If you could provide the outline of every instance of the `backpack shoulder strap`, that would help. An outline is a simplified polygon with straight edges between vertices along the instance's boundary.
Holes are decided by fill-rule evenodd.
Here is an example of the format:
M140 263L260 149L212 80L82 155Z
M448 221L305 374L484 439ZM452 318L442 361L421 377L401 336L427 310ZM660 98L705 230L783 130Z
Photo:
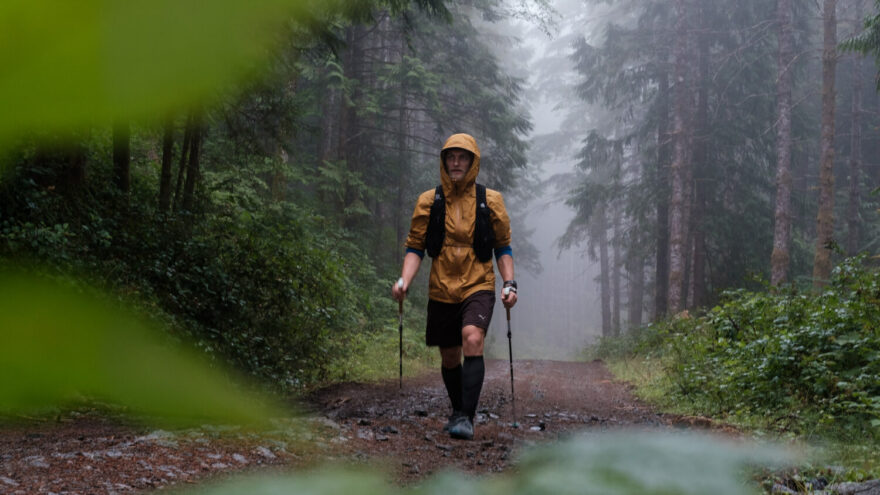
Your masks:
M493 250L495 241L495 235L491 220L491 210L488 204L486 196L486 187L480 184L476 184L476 209L473 245L477 258L482 262L486 262L491 260Z
M429 221L426 236L426 250L428 255L433 258L439 254L442 248L445 238L445 197L443 193L442 185L438 185L435 189L435 197L430 210Z

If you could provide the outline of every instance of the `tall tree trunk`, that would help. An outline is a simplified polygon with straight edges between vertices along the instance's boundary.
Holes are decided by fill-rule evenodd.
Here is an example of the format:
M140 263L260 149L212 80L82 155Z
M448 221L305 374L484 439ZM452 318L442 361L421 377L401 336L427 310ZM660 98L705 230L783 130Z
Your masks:
M612 335L611 309L610 265L608 248L606 210L604 205L600 205L596 210L593 217L594 229L594 235L597 240L599 246L600 276L600 294L602 318L602 334L604 338Z
M406 233L405 224L403 190L405 186L405 177L407 169L406 152L407 141L406 139L407 123L406 102L407 104L406 91L406 84L401 85L399 100L400 107L398 117L398 134L397 138L398 156L396 202L396 206L393 210L392 214L396 231L396 249L392 250L395 256L394 263L396 264L401 258Z
M708 195L706 191L709 183L708 178L708 157L709 131L708 112L709 72L709 45L706 6L702 4L700 13L701 19L700 23L702 28L700 37L698 58L699 62L699 83L696 120L694 126L695 132L693 158L694 176L694 204L691 217L691 227L693 242L692 273L692 295L691 302L694 307L701 307L707 303L706 278L706 236L703 218L706 212Z
M861 201L860 194L860 183L862 172L862 136L861 129L862 121L861 112L863 87L862 83L863 71L861 54L853 54L852 88L851 128L849 171L849 200L847 210L847 216L848 220L847 229L846 251L848 256L853 256L857 254L860 244L860 221L859 206ZM856 18L860 19L863 14L860 1L856 8ZM861 25L857 23L855 27L856 33Z
M179 160L178 171L175 188L174 201L174 211L181 210L181 207L186 168L192 140L194 132L194 117L192 111L188 116L186 121L183 141L181 147L181 155Z
M654 319L659 319L666 315L667 307L669 272L669 230L668 226L669 204L669 174L671 139L668 128L669 122L669 101L670 97L668 67L668 54L665 49L666 44L657 39L658 52L658 89L657 102L658 112L657 119L658 123L657 132L657 171L656 240Z
M160 213L167 214L170 210L172 194L173 143L174 124L173 119L169 117L164 124L162 152L162 159L160 176L159 199L158 205Z
M630 330L642 326L643 303L644 295L644 271L645 265L635 246L629 246L627 251L628 261L628 277L629 281L628 286L629 291L628 296L628 303L627 307L628 311L627 326Z
M684 305L683 282L685 264L686 246L685 204L687 168L687 150L688 130L686 126L686 111L688 100L688 95L686 79L688 74L687 57L687 40L686 23L687 9L685 0L675 0L676 12L674 54L675 64L674 106L673 113L673 131L674 147L670 173L671 184L669 225L670 243L668 310L674 312L682 311Z
M777 82L776 86L777 98L777 127L776 156L777 160L773 250L771 256L771 285L777 286L787 281L790 262L791 228L792 218L791 204L792 176L791 166L792 156L792 99L793 83L792 72L794 63L791 0L777 0L778 57Z
M612 240L611 247L613 251L612 259L611 274L612 303L611 308L611 328L613 336L619 336L621 323L620 321L621 305L621 264L620 229L621 215L620 208L616 207L612 207Z
M188 212L192 212L195 205L195 191L200 172L200 150L203 133L201 115L197 112L193 118L193 124L188 163L186 169L186 177L184 187L182 202L182 209Z
M820 289L826 285L831 273L831 250L829 245L832 241L833 235L834 179L833 173L835 122L835 76L837 56L836 47L836 0L824 0L823 25L824 23L822 104L821 147L819 197L819 207L817 217L817 236L813 270L813 288Z
M114 122L112 136L114 175L114 182L118 189L125 195L129 194L130 190L130 127L127 121L118 120Z

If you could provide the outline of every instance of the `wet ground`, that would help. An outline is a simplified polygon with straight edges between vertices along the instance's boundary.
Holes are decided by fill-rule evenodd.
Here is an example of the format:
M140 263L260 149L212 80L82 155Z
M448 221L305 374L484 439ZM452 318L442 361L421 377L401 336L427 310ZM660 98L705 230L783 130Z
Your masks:
M664 427L680 421L658 415L633 397L626 384L615 381L601 362L519 361L514 366L517 428L513 427L513 405L511 401L510 367L507 361L491 360L486 363L486 377L475 423L475 438L470 441L452 439L441 430L451 410L439 372L405 381L401 391L397 382L377 385L345 384L327 388L313 395L312 402L316 410L339 425L341 433L348 438L347 447L358 458L384 458L402 482L412 481L439 470L453 468L478 474L504 471L509 466L517 449L536 443L549 441L586 429L628 427Z
M275 431L257 434L230 428L201 427L171 432L132 424L99 411L71 413L49 420L18 419L16 424L0 424L0 494L60 493L76 494L149 492L158 487L196 482L234 472L259 469L284 469L337 460L382 463L403 484L414 482L438 470L453 468L477 474L500 472L510 467L519 448L548 441L582 430L627 427L654 428L693 426L693 420L657 414L634 398L625 383L616 382L601 362L518 361L514 367L518 429L514 428L508 361L488 361L473 441L454 440L440 431L450 410L439 372L405 380L401 391L396 380L380 384L340 384L320 390L309 397L310 419L282 420ZM298 428L293 424L306 424L308 429Z

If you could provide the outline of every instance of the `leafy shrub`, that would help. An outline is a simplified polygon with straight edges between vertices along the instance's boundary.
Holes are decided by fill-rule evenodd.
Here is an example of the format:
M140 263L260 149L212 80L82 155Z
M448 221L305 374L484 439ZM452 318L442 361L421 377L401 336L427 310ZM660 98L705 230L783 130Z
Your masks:
M344 231L309 210L286 203L239 204L229 201L204 204L204 212L164 215L155 210L155 186L135 174L130 196L123 197L102 183L110 172L96 167L88 184L76 194L65 194L44 184L51 182L52 171L46 171L47 180L33 180L34 169L21 169L4 180L0 210L0 256L14 264L24 257L62 273L86 274L92 282L126 298L141 301L144 311L169 324L181 336L193 341L208 354L228 358L238 367L285 390L328 379L347 356L350 342L362 332L375 333L389 326L396 309L386 294L391 281L381 281L371 263Z
M724 294L723 303L699 317L674 317L648 327L631 336L626 348L638 353L662 356L671 380L673 400L686 401L709 413L767 417L803 431L819 427L841 426L872 434L880 420L880 270L865 267L863 256L846 260L835 268L830 285L820 294L803 293L794 288L771 292L730 291Z

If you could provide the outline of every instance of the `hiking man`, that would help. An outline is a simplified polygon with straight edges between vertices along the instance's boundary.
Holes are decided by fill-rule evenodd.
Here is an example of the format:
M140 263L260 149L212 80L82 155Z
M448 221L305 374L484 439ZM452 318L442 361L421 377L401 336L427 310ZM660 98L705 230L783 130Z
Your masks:
M493 251L503 283L502 304L508 308L513 307L517 300L509 218L501 194L476 184L480 161L480 151L473 136L465 134L455 134L448 138L441 151L441 185L419 195L413 214L400 281L392 286L392 298L402 302L426 251L432 259L429 283L429 301L427 309L426 345L439 347L442 362L441 371L453 411L445 428L453 438L472 439L474 434L474 419L485 373L483 354L484 339L491 320L495 299L495 276L492 264Z

